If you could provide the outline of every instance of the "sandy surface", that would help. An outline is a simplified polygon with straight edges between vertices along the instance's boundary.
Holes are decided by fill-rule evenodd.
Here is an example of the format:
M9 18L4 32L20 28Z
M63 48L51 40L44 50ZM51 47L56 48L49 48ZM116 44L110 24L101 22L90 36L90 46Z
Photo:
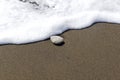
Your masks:
M32 44L24 45L18 45L20 46L14 45L10 45L0 46L0 80L120 80L120 25L112 24L105 24L99 23L89 28L81 30L72 30L64 33L62 36L65 37L65 41L66 43L62 46L56 46L52 44L49 40Z

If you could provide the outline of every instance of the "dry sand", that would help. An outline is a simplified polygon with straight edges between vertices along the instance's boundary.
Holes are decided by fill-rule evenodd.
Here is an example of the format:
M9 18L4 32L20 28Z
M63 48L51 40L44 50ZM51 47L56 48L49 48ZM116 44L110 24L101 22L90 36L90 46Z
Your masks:
M120 80L120 25L115 24L111 24L99 23L89 28L81 30L72 30L64 33L62 36L65 37L65 41L66 43L62 46L56 46L52 44L49 40L41 42L31 44L23 45L10 45L0 46L0 80Z

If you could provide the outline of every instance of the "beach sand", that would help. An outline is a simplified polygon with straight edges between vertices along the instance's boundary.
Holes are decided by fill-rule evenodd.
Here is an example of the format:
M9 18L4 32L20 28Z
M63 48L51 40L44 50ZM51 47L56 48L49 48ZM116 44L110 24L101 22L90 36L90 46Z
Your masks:
M50 40L48 40L36 43L24 45L8 45L0 46L0 80L120 80L120 25L116 24L98 23L92 26L92 27L80 30L72 30L68 31L61 35L65 38L65 44L62 46L56 46L51 43Z

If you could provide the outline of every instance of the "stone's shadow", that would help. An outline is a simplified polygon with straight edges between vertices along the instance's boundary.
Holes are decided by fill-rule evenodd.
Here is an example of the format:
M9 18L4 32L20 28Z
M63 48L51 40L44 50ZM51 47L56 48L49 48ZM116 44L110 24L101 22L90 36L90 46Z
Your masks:
M53 44L57 46L62 46L66 43L64 42L63 42L59 44Z

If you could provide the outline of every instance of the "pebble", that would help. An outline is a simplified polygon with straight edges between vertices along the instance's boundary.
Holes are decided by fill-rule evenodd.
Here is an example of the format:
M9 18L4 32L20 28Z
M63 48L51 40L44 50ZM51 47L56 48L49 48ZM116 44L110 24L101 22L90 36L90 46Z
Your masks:
M63 38L60 36L51 36L50 39L52 43L57 45L58 43L58 45L64 43L64 38Z

